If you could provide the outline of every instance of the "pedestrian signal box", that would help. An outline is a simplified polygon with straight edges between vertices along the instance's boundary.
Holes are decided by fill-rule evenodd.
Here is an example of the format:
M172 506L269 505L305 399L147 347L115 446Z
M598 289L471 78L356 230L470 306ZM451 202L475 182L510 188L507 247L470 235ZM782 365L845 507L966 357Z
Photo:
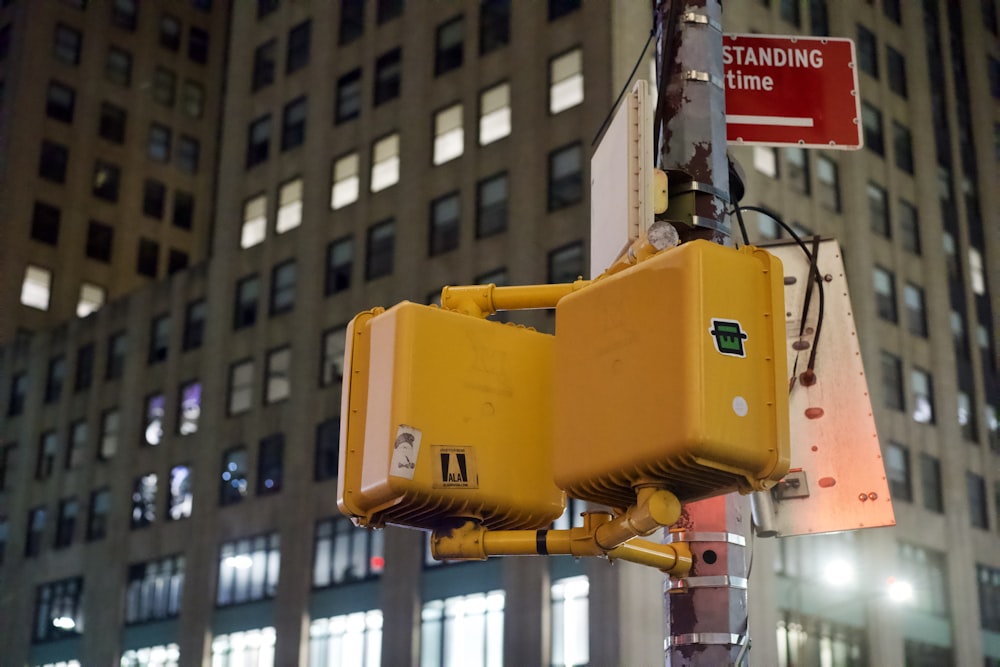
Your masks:
M782 266L776 257L749 245L738 250L698 240L668 250L562 298L556 308L555 380L553 461L556 484L571 496L621 509L636 504L636 487L647 486L666 488L684 502L739 490L744 493L769 488L782 478L789 466L788 378L786 368Z
M551 454L553 369L553 337L521 326L504 324L424 305L403 302L387 310L377 309L357 315L348 326L342 406L338 506L360 525L378 527L389 523L432 530L457 517L476 518L488 529L536 529L546 527L563 513L565 498L553 481Z

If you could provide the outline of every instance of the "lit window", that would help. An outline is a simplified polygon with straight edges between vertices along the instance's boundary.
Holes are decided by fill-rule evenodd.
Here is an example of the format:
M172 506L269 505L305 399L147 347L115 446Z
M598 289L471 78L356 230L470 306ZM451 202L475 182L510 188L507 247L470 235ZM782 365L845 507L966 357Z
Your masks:
M359 169L359 155L355 152L337 159L334 163L331 192L331 209L336 210L344 207L358 200L360 186Z
M867 185L867 191L869 206L871 229L880 236L887 238L891 238L891 228L886 193L885 189L875 183L869 182Z
M276 640L276 633L273 627L236 632L226 635L218 635L212 638L212 665L239 665L243 667L271 667L274 663L274 648Z
M280 535L276 532L226 543L220 547L218 582L216 603L220 607L274 597L277 587L280 564ZM246 662L228 664L252 664ZM263 664L272 665L271 661Z
M587 576L575 576L554 581L551 585L551 665L585 665L589 663L589 580Z
M76 311L78 317L86 317L101 308L105 302L106 298L106 291L104 288L94 284L85 282L81 284L78 304Z
M975 441L978 436L977 421L974 406L971 398L969 394L960 390L957 395L957 419L963 439L970 441Z
M188 465L178 465L171 468L169 480L167 515L167 520L177 520L190 517L193 509L193 499L191 469Z
M505 82L488 89L481 93L480 102L479 144L484 146L507 136L511 133L510 84Z
M912 490L909 453L905 447L891 441L886 448L885 464L887 480L889 484L889 489L893 500L912 501Z
M50 270L35 266L29 265L26 269L21 291L20 301L23 305L41 310L48 310L52 278L52 274Z
M155 394L148 397L146 403L146 418L144 428L144 440L147 445L156 446L162 442L164 433L163 422L165 410L165 398L163 394Z
M372 152L372 168L370 188L373 193L378 192L394 185L399 181L400 167L400 138L397 132L376 141L373 145Z
M892 273L880 267L876 266L873 273L877 312L880 318L892 322L897 322L897 312L894 277Z
M551 60L549 66L550 89L549 94L549 110L551 114L556 114L582 103L584 99L584 85L582 65L582 50L577 48Z
M932 424L935 420L934 416L932 380L930 374L920 369L913 369L911 373L911 390L913 394L913 411L912 416L914 420L920 423Z
M103 412L101 419L101 426L99 446L99 455L100 459L105 460L109 459L117 452L119 433L119 413L117 409L111 409Z
M276 231L279 235L300 225L302 220L303 181L300 177L281 185L279 192L279 205L276 223Z
M179 646L175 643L160 645L127 650L123 652L121 660L120 667L178 667L180 654Z
M435 136L433 152L433 164L439 165L461 156L464 150L464 135L462 114L464 107L460 104L456 104L435 114Z
M383 616L379 609L315 620L310 625L309 655L311 665L327 667L337 665L364 667L378 667L381 663L381 651Z
M242 230L241 235L241 248L248 248L262 242L266 236L267 220L266 216L267 202L266 195L262 194L246 201L244 205Z
M250 410L253 404L253 381L254 367L253 360L244 360L230 365L229 391L228 410L230 415L239 414Z
M982 253L977 248L970 248L968 252L968 256L971 288L976 295L986 295L985 286L984 269Z
M759 172L773 178L777 178L778 174L778 166L776 149L769 147L755 146L753 149L753 160L754 168Z
M339 327L328 331L323 334L320 386L329 386L343 380L346 327Z
M503 661L504 591L495 590L488 593L481 593L429 601L424 604L421 615L420 661L422 665L435 665L452 666L472 664L483 665L500 665Z
M187 115L193 118L201 118L203 113L205 94L204 87L195 81L185 80L182 89L182 96L181 107Z
M345 516L317 521L315 534L313 587L322 587L355 582L379 576L384 568L384 532L360 530Z
M267 356L265 387L265 402L269 404L284 400L290 396L290 378L291 350L288 346L271 351Z
M182 436L191 435L197 432L201 411L202 387L200 382L194 381L182 385L180 391L177 433Z
M86 420L81 419L72 423L70 427L70 436L69 445L66 456L65 465L67 469L72 469L80 466L84 462L88 441L88 428Z
M235 447L224 452L222 462L222 471L220 477L220 499L219 504L223 506L241 502L248 493L248 481L249 467L247 451L245 447Z
M156 499L158 478L154 472L137 477L134 482L131 498L132 506L130 520L130 524L133 529L149 526L155 521L156 509Z
M132 564L128 567L126 596L125 623L129 624L174 618L179 615L184 582L185 558L179 555L164 558L160 560Z
M82 635L84 629L82 608L83 578L77 577L43 584L37 587L32 642L39 642Z
M928 335L924 291L921 287L909 283L904 286L904 300L907 312L907 323L909 332L914 335L925 337Z

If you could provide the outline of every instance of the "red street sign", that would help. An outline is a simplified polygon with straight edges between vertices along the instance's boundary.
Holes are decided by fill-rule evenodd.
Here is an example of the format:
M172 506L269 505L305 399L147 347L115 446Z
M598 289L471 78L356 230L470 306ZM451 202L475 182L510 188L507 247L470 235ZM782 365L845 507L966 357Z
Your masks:
M728 142L778 146L791 145L837 149L859 149L862 145L859 91L853 41L847 38L753 35L724 35L723 57Z

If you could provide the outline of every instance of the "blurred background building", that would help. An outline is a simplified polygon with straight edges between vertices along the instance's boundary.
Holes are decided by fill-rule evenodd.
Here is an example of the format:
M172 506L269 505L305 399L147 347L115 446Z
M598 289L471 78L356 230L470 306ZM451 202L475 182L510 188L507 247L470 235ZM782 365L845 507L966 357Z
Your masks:
M2 0L0 4L0 588L0 665L334 665L661 664L663 576L628 564L555 558L510 558L443 566L428 559L425 534L408 530L360 531L335 510L344 325L357 311L406 299L430 303L445 283L566 281L589 272L589 162L594 138L650 33L649 4L622 0L249 2L210 0L165 3ZM856 39L866 149L856 152L733 147L747 175L747 202L775 208L798 232L837 237L843 245L858 329L898 524L895 528L754 542L750 594L753 665L1000 665L1000 392L997 350L1000 232L1000 50L996 0L746 0L725 5L726 31L844 36ZM769 219L748 214L752 240L774 240L782 233ZM551 314L513 318L551 332ZM652 77L649 53L639 75Z

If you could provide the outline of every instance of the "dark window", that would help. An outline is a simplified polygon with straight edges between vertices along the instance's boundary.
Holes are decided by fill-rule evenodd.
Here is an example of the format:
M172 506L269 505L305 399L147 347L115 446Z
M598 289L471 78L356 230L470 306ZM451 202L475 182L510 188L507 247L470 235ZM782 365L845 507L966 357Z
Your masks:
M817 36L829 36L829 22L828 9L826 0L809 0L810 26L810 33Z
M869 182L867 188L870 218L870 223L872 231L885 238L891 238L891 228L887 201L887 197L885 189L875 183Z
M102 539L106 536L108 521L108 517L110 510L110 490L106 487L92 492L90 496L89 510L86 536L88 540Z
M158 480L156 473L149 473L135 478L133 484L131 498L130 528L137 529L149 526L156 520L156 515Z
M800 26L801 19L800 6L800 0L780 0L779 9L780 15L783 20L796 26Z
M583 244L578 241L558 248L548 253L547 271L549 283L563 283L572 282L581 277L584 271Z
M320 423L316 429L315 453L314 462L314 480L319 481L335 478L338 473L340 420L337 416Z
M998 31L998 15L995 0L981 0L982 18L986 29L990 34L997 35ZM997 611L1000 612L1000 606Z
M208 33L204 30L200 28L191 26L189 30L188 49L188 56L191 61L202 64L207 63L208 53Z
M293 309L295 302L297 267L295 260L288 260L274 267L271 278L270 315L276 315L289 312Z
M322 338L322 352L320 380L320 386L325 387L340 383L343 379L345 346L346 342L346 327L341 326L324 332Z
M786 177L788 184L799 192L808 195L811 190L809 162L808 152L804 149L797 147L785 147L783 150L785 159Z
M178 142L177 159L177 167L183 172L191 174L197 173L199 165L200 155L200 145L198 141L192 137L185 135L181 135Z
M74 391L81 391L89 388L92 384L95 353L95 347L93 343L89 343L80 347L77 351L74 387Z
M150 329L150 338L148 354L148 363L153 364L165 361L168 355L170 327L170 319L169 315L163 314L153 319Z
M893 140L895 161L897 167L907 173L913 174L913 166L912 140L910 130L896 121L893 121Z
M925 294L924 289L911 283L907 283L904 288L904 301L906 309L907 328L910 333L914 335L927 338L928 333Z
M994 633L1000 633L1000 568L989 567L985 565L977 564L978 593L981 627ZM1000 661L987 658L984 662L984 667L998 667Z
M941 468L939 460L924 453L920 453L921 469L921 484L924 507L929 510L940 513L944 512L941 475Z
M46 114L48 117L68 123L72 122L74 116L75 104L75 90L70 87L54 81L51 81L47 90L46 101Z
M171 129L157 123L153 123L150 127L147 146L147 154L149 158L155 161L163 163L169 162L172 137Z
M206 311L206 303L203 299L188 304L186 311L185 322L183 336L183 350L190 350L199 348L202 344L204 336Z
M184 582L185 560L183 556L169 556L160 560L128 565L125 613L125 623L129 624L173 618L179 615ZM140 663L122 660L130 665Z
M233 326L235 330L251 326L255 323L257 318L258 302L260 288L258 275L254 275L241 279L237 284L234 311L234 322Z
M401 83L401 50L397 48L379 56L376 62L374 90L374 105L376 106L399 96Z
M839 176L837 163L822 154L816 157L817 185L817 200L825 207L833 211L840 211L839 186Z
M476 230L477 238L482 238L501 233L506 230L508 217L508 180L506 172L479 181L477 188L477 207Z
M371 280L391 274L393 270L395 238L394 221L390 219L372 226L368 229L367 238L366 261L366 279Z
M195 81L189 79L185 79L182 89L181 96L181 107L185 114L193 118L201 118L204 110L205 96L205 90L203 85Z
M182 26L180 20L173 16L169 15L163 15L160 20L159 31L159 44L165 48L175 52L179 50L182 36Z
M363 33L364 27L364 18L365 0L341 0L341 9L339 29L339 44L346 44L358 39Z
M302 96L285 105L283 113L281 143L281 150L285 151L300 146L304 141L306 130L306 98Z
M898 0L883 0L883 9L885 16L897 24L901 24L902 19L900 1Z
M158 272L159 250L159 244L155 241L144 238L140 238L138 247L137 258L137 272L141 275L155 278Z
M106 367L106 380L121 379L125 364L126 344L127 341L125 332L120 332L110 336L108 343L108 353Z
M152 95L155 101L165 106L172 107L175 101L176 91L176 74L171 70L161 67L157 67L154 72L154 76L152 88Z
M273 83L275 74L276 60L277 41L273 39L255 48L254 61L251 90L255 91Z
M28 520L26 529L25 552L25 558L37 557L40 553L45 530L46 518L47 510L43 507L38 507L30 510L28 514Z
M108 140L120 144L124 142L125 138L125 131L127 114L125 110L114 105L104 102L101 107L101 113L99 125L99 135Z
M459 244L460 216L460 202L458 193L454 192L436 199L431 203L430 209L429 254L433 256L456 249Z
M912 487L909 451L903 446L897 443L890 442L886 448L885 465L886 473L890 494L893 500L912 502Z
M510 34L511 0L482 0L480 7L479 42L479 48L480 54L485 54L509 44Z
M376 19L378 24L382 24L400 16L403 11L404 0L377 0Z
M858 24L857 52L860 70L878 79L878 58L876 36L865 26Z
M335 122L340 123L359 117L361 109L361 69L356 69L338 78L337 87Z
M880 155L884 155L884 136L882 116L881 111L867 103L863 101L862 106L862 115L863 137L865 147Z
M192 229L194 211L194 199L193 194L175 189L174 195L173 206L172 224L177 227L183 229Z
M988 531L989 525L986 488L985 481L982 476L966 471L966 480L971 526Z
M308 64L310 55L311 27L311 21L305 21L292 28L289 32L287 45L286 68L286 74L290 74L294 72Z
M68 546L72 543L75 531L76 520L78 512L78 501L74 498L61 499L59 503L55 538L54 543L54 548L63 548Z
M895 286L895 281L893 273L879 266L874 266L874 288L876 299L876 306L879 317L890 322L897 322L897 306Z
M266 495L279 492L282 488L283 476L283 463L284 435L279 433L266 437L260 441L256 489L257 495Z
M0 27L0 61L5 60L9 53L11 38L11 26L9 23Z
M151 179L144 180L143 199L143 214L154 218L161 219L164 213L166 192L166 187L162 182Z
M83 591L83 578L78 577L42 584L37 587L32 638L34 643L79 636L83 631L82 595Z
M459 16L437 27L436 36L435 67L434 71L436 76L461 67L463 63L463 18Z
M105 67L105 76L112 82L122 86L129 86L131 81L132 57L129 52L117 48L111 47L108 52Z
M168 275L172 275L187 268L189 264L189 256L184 252L170 247L168 254L168 258L167 271Z
M59 208L37 201L34 204L31 227L31 238L37 241L51 245L57 245L59 236L61 213Z
M260 19L270 14L276 10L280 4L280 0L257 0L257 18Z
M269 114L258 118L251 123L248 130L248 140L246 162L247 169L267 160L269 156L269 148L271 129L271 117Z
M68 161L68 149L63 145L45 140L42 143L39 163L38 174L40 177L57 183L65 183L66 173ZM38 205L36 203L36 214Z
M8 444L0 448L0 491L7 490L10 478L10 474L14 468L13 456L16 445ZM6 536L4 520L0 518L0 564L3 564L3 558L4 544Z
M350 288L353 269L353 238L349 236L334 241L328 244L325 280L325 295L331 295Z
M902 374L902 366L900 358L882 350L881 355L882 385L884 407L899 411L904 410Z
M39 439L39 445L36 462L35 480L44 480L49 478L53 471L58 450L58 438L55 431L47 431L42 434Z
M90 258L105 262L110 262L112 253L113 241L113 227L94 221L90 221L88 225L86 247L86 256Z
M220 497L219 504L223 506L241 502L248 493L248 487L249 461L247 452L245 447L236 447L223 452L221 471L220 486Z
M113 0L112 15L112 23L117 26L131 31L136 29L138 8L137 7L137 0Z
M61 396L66 376L67 368L65 356L61 355L50 360L48 368L44 399L44 403L52 403L58 401Z
M890 46L887 49L887 70L890 90L905 98L907 97L907 87L905 61L904 56Z
M579 9L581 5L581 0L548 0L548 20L552 21Z
M56 25L53 44L54 54L57 60L70 65L78 65L80 60L80 54L82 43L82 36L80 32L62 23Z
M109 201L114 202L118 200L120 185L121 172L120 167L114 164L98 160L95 164L93 175L92 190L92 194L96 197Z
M12 378L7 412L8 416L14 416L22 414L25 404L27 389L27 375L24 373L17 373Z
M552 211L580 202L583 195L583 185L581 169L581 145L577 143L555 150L549 154L548 165L548 210Z

